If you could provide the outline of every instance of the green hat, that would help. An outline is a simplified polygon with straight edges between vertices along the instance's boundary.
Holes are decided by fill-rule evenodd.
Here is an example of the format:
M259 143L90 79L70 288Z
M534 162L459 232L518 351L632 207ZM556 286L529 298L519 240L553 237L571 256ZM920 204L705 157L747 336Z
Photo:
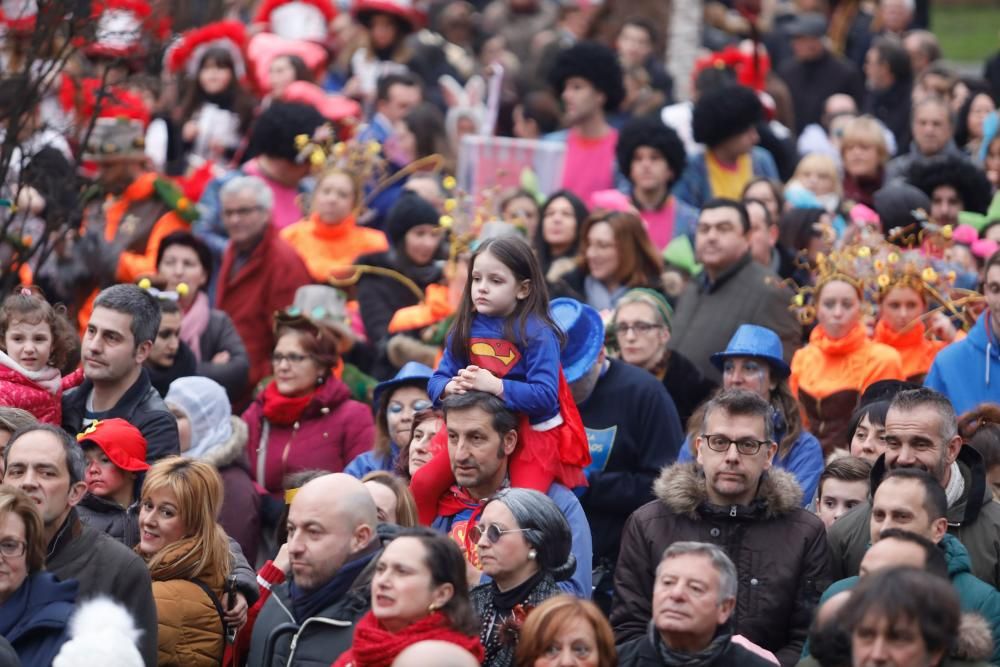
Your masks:
M662 253L662 257L665 263L688 272L691 275L698 275L702 270L702 266L696 262L694 249L688 236L683 235L675 238L669 243Z

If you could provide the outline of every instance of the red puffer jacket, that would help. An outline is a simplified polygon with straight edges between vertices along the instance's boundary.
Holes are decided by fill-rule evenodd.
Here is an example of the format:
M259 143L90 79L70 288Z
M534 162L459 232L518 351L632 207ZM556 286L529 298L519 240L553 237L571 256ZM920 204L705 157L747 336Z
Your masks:
M0 352L0 406L14 407L28 411L41 422L60 426L62 417L62 408L61 403L63 391L78 386L84 379L82 368L60 380L56 369L46 368L41 374L54 376L44 383L51 386L55 391L28 377L22 369L5 354Z

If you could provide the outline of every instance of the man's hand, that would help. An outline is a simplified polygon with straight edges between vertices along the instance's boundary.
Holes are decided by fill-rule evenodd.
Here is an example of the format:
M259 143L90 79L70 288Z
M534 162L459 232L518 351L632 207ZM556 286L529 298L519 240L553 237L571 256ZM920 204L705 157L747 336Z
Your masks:
M460 387L466 391L480 391L496 395L501 398L503 394L503 382L487 370L473 365L471 365L461 370L456 378Z

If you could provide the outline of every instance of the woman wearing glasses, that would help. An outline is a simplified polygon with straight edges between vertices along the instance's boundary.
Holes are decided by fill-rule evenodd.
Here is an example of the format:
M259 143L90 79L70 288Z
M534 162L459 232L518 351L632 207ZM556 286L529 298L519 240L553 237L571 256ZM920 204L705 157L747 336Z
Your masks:
M432 407L427 392L428 379L433 375L433 369L418 362L408 362L392 378L377 385L373 394L376 434L373 448L359 455L347 466L344 472L360 479L372 471L394 471L402 447L410 442L415 414Z
M723 390L742 389L752 391L769 402L773 408L774 440L779 444L772 465L792 473L803 491L802 505L808 505L813 499L824 464L822 447L816 437L804 429L798 404L788 385L789 367L783 360L781 339L771 329L755 325L745 324L739 327L724 351L712 355L711 361L723 374ZM691 425L690 441L699 433L702 422L701 414L697 414ZM682 448L678 457L679 462L693 460L692 448L689 444Z
M3 484L0 488L0 635L12 645L23 667L48 667L67 638L67 623L74 609L78 586L75 580L61 582L52 574L44 571L45 545L43 525L35 504L24 492Z
M485 667L508 667L513 665L520 628L529 612L545 600L561 593L555 582L570 578L575 571L576 561L571 552L572 537L570 527L556 504L541 492L527 489L509 488L500 491L487 502L472 533L472 539L476 543L480 568L493 580L474 588L469 596L481 622L480 638L486 650Z
M653 289L637 288L625 293L619 301L612 317L610 328L622 360L629 364L646 369L661 380L674 402L682 425L686 425L692 413L715 390L715 384L703 376L696 366L683 356L667 348L671 335L671 310L664 296Z
M308 318L279 315L276 325L276 343L272 357L274 377L242 416L248 427L248 448L251 470L256 480L278 500L284 490L282 481L287 474L312 469L341 472L356 456L372 448L374 431L371 413L366 405L350 399L350 389L332 372L339 364L337 336L331 329Z

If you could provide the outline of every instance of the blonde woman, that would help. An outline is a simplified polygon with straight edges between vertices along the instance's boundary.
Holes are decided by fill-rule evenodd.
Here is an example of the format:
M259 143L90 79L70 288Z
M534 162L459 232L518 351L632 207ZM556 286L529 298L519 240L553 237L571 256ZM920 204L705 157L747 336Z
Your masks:
M162 667L214 667L220 664L225 646L225 630L222 618L225 603L223 591L230 566L230 558L226 535L216 521L222 503L223 487L218 472L209 463L178 457L170 457L160 461L149 470L142 488L139 521L141 539L135 550L146 560L151 574L158 618L158 664Z
M844 172L843 185L844 199L874 207L874 193L883 186L885 179L885 170L890 154L885 135L885 128L879 121L870 116L861 116L851 120L844 126L840 141L840 149Z

